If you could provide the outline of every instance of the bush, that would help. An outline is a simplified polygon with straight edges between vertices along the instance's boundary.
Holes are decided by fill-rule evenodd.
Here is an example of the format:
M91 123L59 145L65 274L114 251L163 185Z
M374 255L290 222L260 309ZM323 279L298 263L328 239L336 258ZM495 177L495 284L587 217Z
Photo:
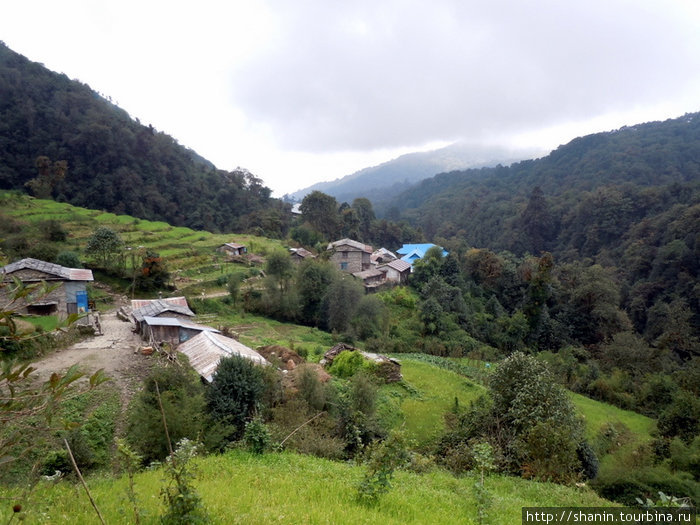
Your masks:
M177 442L184 438L197 439L204 431L206 420L205 416L206 408L203 385L194 371L182 365L170 365L154 369L145 381L143 389L133 399L127 412L127 439L131 446L149 463L155 460L161 461L167 457L169 448L165 434L156 389L157 382L171 440Z
M232 356L221 359L213 380L206 393L207 405L210 414L214 420L232 426L233 430L231 438L238 439L243 435L246 421L251 417L260 402L265 389L265 383L261 367L254 364L249 360L239 356Z
M271 434L261 418L257 417L246 423L243 438L243 440L250 451L256 454L262 454L270 449L272 443Z
M336 356L328 370L334 376L345 379L352 377L361 370L372 371L374 364L363 357L361 353L357 351L344 351Z

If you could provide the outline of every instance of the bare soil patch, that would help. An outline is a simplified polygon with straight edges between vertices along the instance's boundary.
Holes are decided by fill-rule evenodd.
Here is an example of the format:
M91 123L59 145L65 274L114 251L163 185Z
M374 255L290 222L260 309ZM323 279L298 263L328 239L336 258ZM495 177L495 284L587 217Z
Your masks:
M56 351L38 360L32 364L36 369L33 375L40 379L47 379L54 372L64 372L74 364L78 364L82 372L89 376L98 370L103 369L105 374L120 391L123 408L140 386L140 385L155 361L154 357L145 356L137 351L141 343L139 336L132 331L133 323L117 319L116 308L100 316L103 335L92 336L67 348Z

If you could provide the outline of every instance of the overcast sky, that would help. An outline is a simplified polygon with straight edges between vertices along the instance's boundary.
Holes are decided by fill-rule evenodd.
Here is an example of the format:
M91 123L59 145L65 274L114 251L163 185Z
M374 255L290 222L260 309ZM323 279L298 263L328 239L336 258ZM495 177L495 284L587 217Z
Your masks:
M580 135L700 111L700 0L423 0L307 0L131 1L24 0L4 2L0 15L0 38L12 49L54 70L86 83L128 111L131 116L164 131L227 171L242 165L263 179L277 196L322 180L334 179L410 151L430 149L456 141L538 148L543 153Z

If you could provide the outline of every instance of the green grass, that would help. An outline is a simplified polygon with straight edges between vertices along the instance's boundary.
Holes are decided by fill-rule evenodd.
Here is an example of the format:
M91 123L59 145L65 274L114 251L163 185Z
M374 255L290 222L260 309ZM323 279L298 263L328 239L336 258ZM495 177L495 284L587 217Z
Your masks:
M459 400L460 405L465 406L486 391L483 387L451 371L441 369L431 364L408 358L399 358L401 362L401 371L408 388L396 384L385 387L389 394L399 399L398 407L403 415L402 423L409 438L421 445L429 444L444 430L443 414L454 405L455 397Z
M421 475L407 472L398 472L393 482L393 489L381 499L377 507L368 507L355 502L355 487L362 477L363 467L288 453L255 456L239 451L233 451L220 456L212 456L198 460L199 474L195 485L214 524L375 524L471 524L476 522L476 508L472 488L475 479L469 477L458 479L440 470ZM486 486L494 494L493 523L520 523L521 506L608 506L608 502L599 498L590 490L500 476L492 476L486 480ZM40 524L46 523L95 524L97 518L80 486L62 481L55 485L42 481L24 505L25 522ZM126 479L102 478L89 479L89 486L93 497L107 523L133 523L130 506L126 498ZM148 513L142 523L155 524L162 509L160 494L163 472L156 470L137 474L136 489L141 506ZM0 522L8 521L13 501L4 499L0 512Z
M583 415L586 425L586 434L589 439L592 438L605 423L616 422L622 422L635 435L636 441L645 442L651 440L651 433L655 426L654 420L634 412L621 409L602 402L593 400L582 395L570 392L569 395L579 412Z
M46 332L55 330L59 323L58 316L26 316L21 318Z

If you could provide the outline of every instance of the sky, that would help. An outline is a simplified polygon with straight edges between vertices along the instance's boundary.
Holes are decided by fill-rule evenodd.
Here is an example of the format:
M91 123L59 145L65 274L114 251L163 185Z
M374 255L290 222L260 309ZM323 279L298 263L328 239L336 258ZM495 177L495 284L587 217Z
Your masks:
M16 52L90 86L146 125L151 124L227 171L242 166L257 175L278 197L320 181L332 180L407 153L434 149L460 140L473 145L495 145L547 152L581 135L700 111L700 2L696 0L310 0L140 0L23 0L3 3L0 18L0 39Z

